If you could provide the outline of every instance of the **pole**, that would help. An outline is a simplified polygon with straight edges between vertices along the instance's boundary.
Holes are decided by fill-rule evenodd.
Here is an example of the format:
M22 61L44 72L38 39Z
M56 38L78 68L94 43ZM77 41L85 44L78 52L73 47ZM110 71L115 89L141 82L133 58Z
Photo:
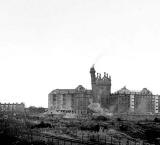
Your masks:
M83 132L82 134L82 144L83 142Z
M98 143L100 139L99 138L99 133L98 136Z
M121 145L121 142L119 138L119 145Z
M111 137L111 145L112 145L112 135Z
M57 139L57 144L59 145L59 139Z

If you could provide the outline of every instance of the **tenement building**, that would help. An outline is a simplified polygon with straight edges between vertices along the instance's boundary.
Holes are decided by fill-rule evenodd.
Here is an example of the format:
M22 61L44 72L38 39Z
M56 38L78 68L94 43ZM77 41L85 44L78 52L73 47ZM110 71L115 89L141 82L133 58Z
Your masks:
M86 89L81 85L80 85L74 89L57 89L50 92L48 96L48 107L49 113L59 113L57 112L66 113L70 113L80 115L84 115L88 114L90 110L89 111L88 106L92 103L98 103L100 104L102 108L106 108L110 112L117 114L115 113L133 113L150 114L159 113L160 111L160 96L158 95L153 95L152 92L145 88L140 91L131 91L124 87L118 91L111 93L111 78L108 74L104 72L103 76L99 73L96 73L94 66L92 66L90 70L91 82L91 90Z
M158 95L153 95L151 91L150 91L146 88L144 88L140 91L131 91L129 90L125 87L123 87L123 88L116 92L112 94L111 94L109 98L107 98L107 104L110 110L115 113L126 113L147 114L151 114L158 113L159 111L159 107L158 109L159 104L159 100L160 96Z
M24 103L19 103L21 104L17 103L0 103L0 112L18 112L16 113L24 112L25 111L25 107Z
M84 114L84 115L88 113L88 106L91 102L92 103L93 96L92 95L92 91L90 90L85 89L83 86L79 85L77 88L73 89L59 89L53 90L50 94L49 92L48 103L48 109L50 112L51 113L59 112L64 113L70 113L82 115Z

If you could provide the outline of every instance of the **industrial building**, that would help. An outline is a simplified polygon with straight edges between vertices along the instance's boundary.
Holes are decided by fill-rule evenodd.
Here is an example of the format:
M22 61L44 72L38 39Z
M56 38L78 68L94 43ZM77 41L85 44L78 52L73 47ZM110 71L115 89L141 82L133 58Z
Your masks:
M69 113L76 114L80 116L82 115L86 115L91 112L88 108L88 106L92 103L98 103L100 104L102 108L108 109L108 111L114 113L114 114L127 113L151 114L159 113L160 111L160 96L158 95L153 95L151 91L150 91L146 88L144 88L140 91L131 91L125 87L124 87L118 91L111 93L111 76L104 72L103 77L100 73L96 73L94 66L94 65L90 68L91 84L91 90L86 89L81 85L74 89L57 89L50 92L48 96L48 109L50 113L59 113L57 112L65 113Z

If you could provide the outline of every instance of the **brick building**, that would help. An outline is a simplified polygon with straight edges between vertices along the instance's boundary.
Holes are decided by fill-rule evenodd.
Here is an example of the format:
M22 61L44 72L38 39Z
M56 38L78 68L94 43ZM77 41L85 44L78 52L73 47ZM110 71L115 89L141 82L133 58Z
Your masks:
M15 103L0 103L0 112L24 112L25 111L25 107L24 103L19 103L21 104Z
M123 88L116 92L110 95L109 99L108 97L109 102L107 104L110 110L110 106L112 109L112 111L118 113L132 113L130 112L145 114L149 113L151 114L158 113L159 111L158 106L159 101L158 99L160 96L158 95L153 95L151 91L150 91L146 88L144 88L140 91L131 91L129 90L125 87L123 87ZM113 107L112 108L111 106L113 105ZM111 100L115 99L114 100L114 101Z
M156 113L160 112L160 96L158 95L153 95L152 92L145 88L140 91L131 91L124 87L118 91L111 93L111 78L108 74L104 72L103 77L100 73L96 73L94 66L93 65L90 69L91 83L91 90L86 89L82 86L80 84L77 88L73 89L56 89L49 93L48 98L48 109L50 113L55 112L74 113L72 114L84 115L88 114L88 105L91 103L98 103L100 104L102 108L106 108L111 112L116 114L117 113L140 113L144 114L151 113Z
M93 102L100 103L102 107L107 107L106 104L107 106L106 99L110 96L111 92L111 76L109 76L105 71L103 76L99 73L96 74L96 72L94 68L94 66L92 66L90 70L91 80L92 92L93 98Z
M91 103L92 99L92 91L90 90L85 89L83 86L79 85L77 88L73 89L59 89L53 90L50 94L49 92L48 99L48 109L50 113L58 112L65 113L71 113L75 114L84 115L88 113L88 108L87 108L90 103Z

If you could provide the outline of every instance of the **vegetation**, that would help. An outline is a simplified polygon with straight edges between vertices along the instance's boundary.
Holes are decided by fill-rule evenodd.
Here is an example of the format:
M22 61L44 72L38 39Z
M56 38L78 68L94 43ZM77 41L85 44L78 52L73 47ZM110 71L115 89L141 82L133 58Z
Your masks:
M155 117L154 120L154 122L156 122L160 123L160 118Z
M109 121L110 119L104 116L98 116L93 118L92 119L92 120L99 121Z
M34 141L30 142L27 140L22 140L14 136L10 136L6 134L0 134L0 137L1 145L32 145L30 144L35 145L49 145L44 142L42 141Z
M155 144L157 143L160 137L160 119L156 117L152 120L136 121L131 121L123 120L120 118L115 119L107 118L103 116L95 117L89 120L77 119L70 119L46 118L40 119L40 117L36 123L35 124L35 120L31 119L33 118L29 116L19 115L18 117L13 115L14 116L8 116L8 118L6 119L2 117L0 120L0 140L2 140L8 138L5 143L6 144L16 145L17 144L21 145L22 144L26 144L26 145L31 143L31 140L27 139L22 139L19 137L25 134L30 137L32 136L32 132L36 132L40 133L40 131L47 131L56 135L63 135L61 134L75 138L81 137L83 133L84 134L88 134L86 135L90 140L90 136L98 137L99 139L99 134L104 132L105 135L110 133L115 137L119 138L120 134L122 134L128 138L144 140L150 143ZM45 142L37 141L34 140L32 144L34 145L39 144L45 145Z
M29 106L31 107L27 108L27 112L30 114L38 114L43 113L47 110L45 108L41 107Z
M31 129L38 128L52 128L52 125L49 123L44 123L42 120L40 123L32 126Z

